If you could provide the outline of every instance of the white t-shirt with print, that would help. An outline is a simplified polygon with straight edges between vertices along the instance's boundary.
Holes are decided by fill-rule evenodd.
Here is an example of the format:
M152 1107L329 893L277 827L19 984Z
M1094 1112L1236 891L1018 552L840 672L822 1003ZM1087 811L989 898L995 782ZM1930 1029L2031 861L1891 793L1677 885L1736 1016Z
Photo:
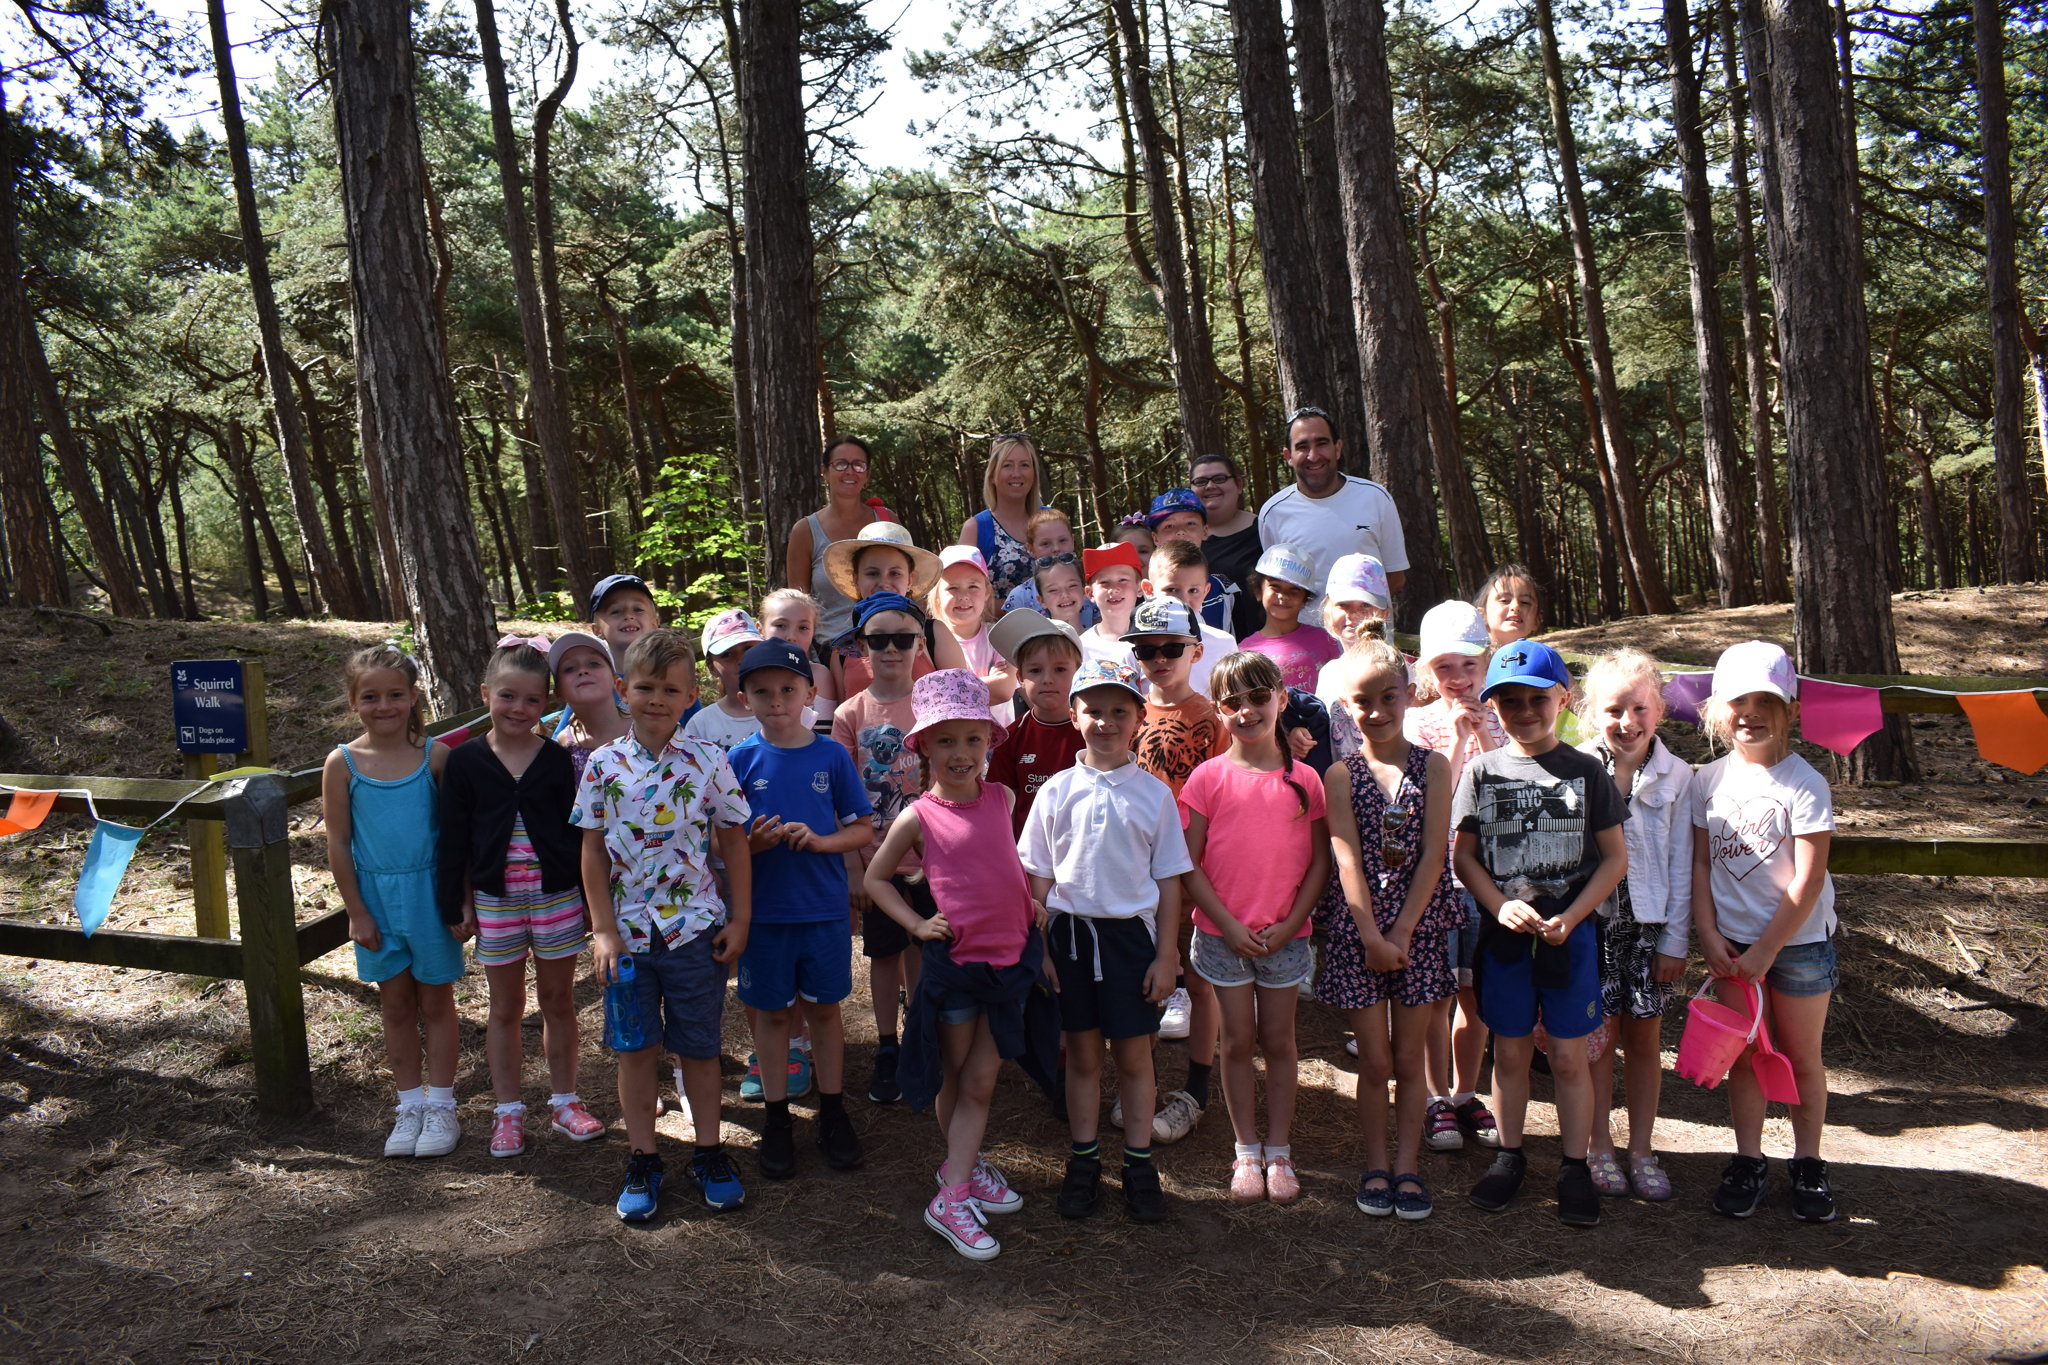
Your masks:
M1711 887L1717 926L1724 938L1752 945L1765 933L1794 876L1794 838L1833 830L1832 797L1827 783L1804 758L1794 753L1767 769L1730 753L1698 769L1692 785L1692 825L1706 831L1709 842ZM1790 938L1787 946L1824 941L1837 925L1833 879L1824 875L1821 894L1806 920Z

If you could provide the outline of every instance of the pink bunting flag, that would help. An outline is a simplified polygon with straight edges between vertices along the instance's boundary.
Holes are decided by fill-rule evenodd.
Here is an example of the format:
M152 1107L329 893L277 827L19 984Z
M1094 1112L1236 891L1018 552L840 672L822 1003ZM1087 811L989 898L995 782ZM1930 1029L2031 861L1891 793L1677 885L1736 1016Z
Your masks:
M1700 721L1700 707L1711 693L1712 672L1699 672L1672 675L1665 684L1663 692L1668 718L1695 725Z
M1850 754L1862 741L1882 727L1883 719L1880 692L1875 688L1818 681L1802 677L1800 681L1800 726L1804 739L1844 756Z

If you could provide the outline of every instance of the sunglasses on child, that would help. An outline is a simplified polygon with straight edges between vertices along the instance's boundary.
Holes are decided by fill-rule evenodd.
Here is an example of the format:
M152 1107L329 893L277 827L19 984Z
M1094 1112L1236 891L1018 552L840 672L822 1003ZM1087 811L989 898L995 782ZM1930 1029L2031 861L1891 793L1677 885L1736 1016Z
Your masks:
M1033 565L1034 570L1043 570L1066 564L1075 564L1080 562L1080 557L1077 553L1069 551L1034 558Z
M1176 641L1164 644L1138 644L1131 647L1133 655L1139 662L1148 662L1156 658L1179 659L1190 646L1187 642Z
M920 636L914 632L865 633L861 638L870 652L889 651L909 652L915 648Z
M1256 708L1265 707L1275 696L1274 689L1266 687L1258 687L1222 698L1217 701L1218 708L1231 713L1247 707Z
M1408 851L1399 839L1408 822L1410 811L1396 807L1384 807L1381 814L1382 829L1380 847L1381 862L1387 867L1398 868L1404 865L1408 858Z

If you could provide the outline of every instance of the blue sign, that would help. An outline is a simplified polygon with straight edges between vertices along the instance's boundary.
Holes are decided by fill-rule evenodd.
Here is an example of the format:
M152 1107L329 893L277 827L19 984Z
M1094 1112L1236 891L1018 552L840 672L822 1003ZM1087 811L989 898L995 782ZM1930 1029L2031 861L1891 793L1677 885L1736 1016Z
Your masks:
M249 749L243 666L237 660L175 661L172 666L175 730L179 751L194 754L241 754Z

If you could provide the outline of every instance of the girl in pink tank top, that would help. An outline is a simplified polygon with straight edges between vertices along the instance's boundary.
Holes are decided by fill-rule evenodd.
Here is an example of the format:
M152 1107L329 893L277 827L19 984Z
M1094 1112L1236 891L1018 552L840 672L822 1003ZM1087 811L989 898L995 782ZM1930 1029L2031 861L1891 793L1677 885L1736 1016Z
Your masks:
M1028 983L1038 964L1024 964L1027 950L1043 955L1032 932L1045 913L1032 899L1012 834L1010 789L983 781L988 755L1004 735L1004 727L991 719L987 686L969 670L947 668L917 679L911 694L916 723L904 741L921 756L926 792L892 823L866 874L865 885L872 902L927 945L920 999L934 1002L943 1076L934 1109L947 1140L947 1158L939 1173L939 1192L926 1209L925 1223L969 1259L990 1260L1001 1248L985 1227L983 1215L1020 1208L1022 1200L979 1155L1001 1057L991 1015L1022 1004L1012 981ZM911 850L918 850L937 910L929 919L918 915L889 880Z

